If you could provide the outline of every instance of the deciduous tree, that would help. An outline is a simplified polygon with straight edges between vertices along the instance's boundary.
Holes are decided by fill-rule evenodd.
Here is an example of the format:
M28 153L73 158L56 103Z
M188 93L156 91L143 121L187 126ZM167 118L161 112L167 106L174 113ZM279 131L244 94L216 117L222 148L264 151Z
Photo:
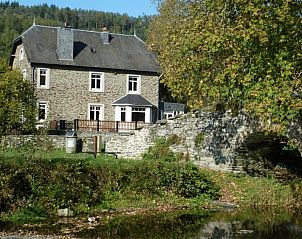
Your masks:
M18 70L11 70L7 64L6 60L0 60L0 135L14 133L21 133L31 131L34 129L36 120L36 102L34 94L34 90L32 86L28 80L24 80L22 76Z
M163 82L170 88L174 95L187 102L189 107L195 109L213 104L223 105L230 110L243 109L264 122L268 129L281 132L291 122L301 116L302 102L302 0L255 1L237 0L160 0L159 9L160 14L152 21L149 40L152 47L158 52L160 62L164 72Z

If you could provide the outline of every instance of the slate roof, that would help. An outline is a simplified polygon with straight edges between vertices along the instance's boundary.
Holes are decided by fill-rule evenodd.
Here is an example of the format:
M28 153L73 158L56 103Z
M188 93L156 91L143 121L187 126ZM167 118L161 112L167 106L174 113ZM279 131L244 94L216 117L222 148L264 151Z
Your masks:
M159 102L159 110L162 110L166 112L167 111L180 111L184 112L185 110L185 104L180 103L168 102Z
M60 65L66 65L80 67L86 67L108 69L138 71L156 73L160 73L160 68L155 55L148 49L146 44L142 40L135 36L109 33L109 44L103 43L101 33L99 32L74 29L74 59L71 61L66 61L58 60L57 51L57 35L58 27L52 27L36 25L33 25L18 38L14 42L15 46L18 41L22 40L27 58L30 63Z
M135 106L150 107L154 106L151 103L140 95L133 94L129 94L125 96L112 103L112 105L120 105Z

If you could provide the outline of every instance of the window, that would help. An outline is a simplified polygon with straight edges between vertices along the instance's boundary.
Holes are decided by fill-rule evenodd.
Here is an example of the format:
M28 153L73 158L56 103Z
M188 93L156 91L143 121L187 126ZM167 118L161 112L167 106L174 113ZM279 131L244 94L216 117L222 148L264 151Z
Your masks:
M38 119L39 121L43 121L47 119L48 109L48 103L46 102L39 102L38 109Z
M164 115L164 119L169 119L174 117L174 113L172 112L165 112Z
M22 61L24 58L24 49L22 46L19 51L19 61Z
M89 104L88 109L89 107L89 113L88 111L89 115L89 120L103 120L103 105L95 104Z
M128 93L133 94L140 94L141 90L141 79L140 79L141 77L137 75L128 75L127 85Z
M99 92L104 92L104 73L92 72L90 73L89 88L90 91Z
M132 121L140 121L145 122L145 108L135 107L137 108L132 108Z
M126 108L124 107L122 107L120 111L121 111L121 119L120 117L121 120L119 121L125 122L126 120Z
M27 70L26 69L22 70L23 81L24 80L28 79L27 78Z
M45 68L38 68L38 75L37 84L38 88L50 89L49 88L49 80L50 70Z

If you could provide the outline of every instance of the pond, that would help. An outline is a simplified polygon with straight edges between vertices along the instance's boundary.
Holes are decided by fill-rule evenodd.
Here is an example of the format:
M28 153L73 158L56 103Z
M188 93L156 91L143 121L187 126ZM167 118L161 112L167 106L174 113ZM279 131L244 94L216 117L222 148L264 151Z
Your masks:
M11 239L32 238L33 232L37 235L48 235L48 237L38 236L33 238L50 238L54 235L64 238L103 238L114 239L119 238L164 239L184 239L268 239L298 239L302 238L302 214L294 212L287 212L279 210L235 210L237 211L219 212L202 211L196 212L187 212L181 211L170 213L151 213L147 215L122 215L111 217L107 215L107 220L105 224L103 220L98 221L97 219L93 222L88 222L87 217L68 219L63 219L38 225L26 225L21 228L16 226L1 223L0 228L2 235L0 232L0 238ZM22 236L14 233L21 230L24 232Z

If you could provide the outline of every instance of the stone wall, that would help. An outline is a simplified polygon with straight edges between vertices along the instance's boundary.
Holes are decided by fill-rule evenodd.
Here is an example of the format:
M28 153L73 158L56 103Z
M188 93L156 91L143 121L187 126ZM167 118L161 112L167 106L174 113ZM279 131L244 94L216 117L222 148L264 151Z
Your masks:
M12 69L19 69L21 73L22 72L24 71L26 72L25 77L28 80L32 82L32 69L29 63L28 62L25 50L23 46L24 45L19 45L16 49L15 56L12 67L14 68ZM20 50L23 49L24 53L24 57L21 61L20 56Z
M247 115L242 113L235 117L227 113L217 113L199 112L195 114L182 115L173 120L169 120L165 123L146 127L140 131L136 132L132 135L125 136L121 135L113 135L106 143L106 150L116 152L121 158L131 158L140 159L150 146L154 145L155 140L160 137L167 138L172 135L176 135L180 138L181 142L170 147L175 152L186 154L190 159L200 166L225 171L242 171L246 166L245 155L240 155L240 151L248 141L255 141L255 137L250 137L257 135L262 131L261 126L257 121L252 119ZM302 134L301 127L295 126L290 132L289 138L297 141L300 148L300 152L302 152ZM261 144L262 140L268 140L260 138L257 142ZM203 142L196 142L201 139Z
M3 136L0 141L0 147L3 148L17 148L27 146L32 147L30 146L40 147L41 149L46 148L66 149L65 148L65 136L63 135L47 135L49 136L41 135L11 135L7 136Z
M106 132L78 132L78 138L83 141L83 152L93 152L93 136L98 136L100 141L105 144L105 151L116 153L119 158L141 159L143 154L148 151L149 147L153 146L158 138L168 138L176 135L180 142L169 147L172 151L186 155L192 161L199 166L224 171L241 172L251 170L255 170L255 164L260 171L266 167L267 162L264 157L274 159L275 155L279 149L275 147L276 142L278 143L279 138L272 134L268 135L263 132L261 126L257 121L242 113L235 117L228 113L219 113L200 112L193 114L181 115L176 118L157 124L151 126L147 126L138 131L126 133ZM293 124L288 132L288 138L295 141L302 157L302 128L300 124ZM49 136L48 141L57 148L65 148L65 135L61 136ZM27 138L19 139L19 136L14 139L5 140L12 146L17 146L19 142L26 142ZM97 151L101 151L101 145ZM278 162L276 160L274 167ZM257 175L258 172L253 172Z

